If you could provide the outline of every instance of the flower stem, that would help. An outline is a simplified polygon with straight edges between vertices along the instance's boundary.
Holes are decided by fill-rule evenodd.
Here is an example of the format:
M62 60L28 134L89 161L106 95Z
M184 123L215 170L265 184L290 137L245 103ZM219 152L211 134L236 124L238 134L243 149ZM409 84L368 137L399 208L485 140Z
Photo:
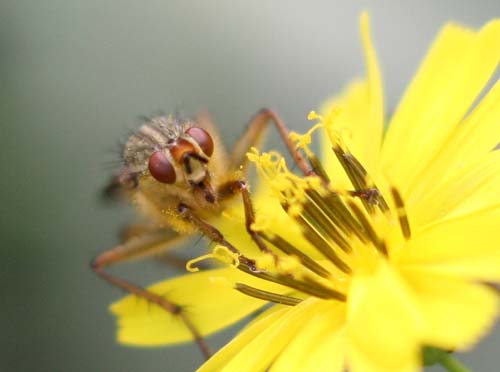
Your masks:
M447 371L452 372L471 372L471 371L450 354L445 354L440 358L439 362Z

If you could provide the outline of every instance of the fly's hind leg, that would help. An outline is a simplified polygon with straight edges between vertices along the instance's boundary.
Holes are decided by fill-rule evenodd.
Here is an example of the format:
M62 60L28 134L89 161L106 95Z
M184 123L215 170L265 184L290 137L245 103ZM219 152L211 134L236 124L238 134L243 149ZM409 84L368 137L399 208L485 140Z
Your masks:
M138 236L134 236L124 243L100 254L91 263L91 268L97 275L109 283L128 292L159 306L166 311L179 318L189 330L203 355L208 359L212 354L209 347L204 339L183 310L181 306L170 301L163 296L151 292L146 289L108 273L105 268L115 264L136 258L141 258L155 255L164 250L169 246L176 243L183 238L176 233L168 230L157 230Z

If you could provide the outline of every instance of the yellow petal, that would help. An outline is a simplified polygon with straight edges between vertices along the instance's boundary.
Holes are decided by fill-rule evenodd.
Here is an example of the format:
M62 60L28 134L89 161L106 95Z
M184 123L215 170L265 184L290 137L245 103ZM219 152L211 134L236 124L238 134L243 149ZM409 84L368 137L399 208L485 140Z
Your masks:
M334 108L339 108L340 112L337 118L332 121L332 129L340 134L351 151L372 174L377 166L383 129L384 113L383 93L380 69L371 38L368 14L364 13L361 17L360 24L367 74L367 79L349 85L344 94L327 101L322 107L320 111L324 117ZM350 183L332 151L332 139L322 135L322 142L323 164L338 187L349 187Z
M443 183L449 183L454 174L458 171L459 172L469 164L477 162L489 152L498 144L500 137L500 79L459 127L450 134L450 138L443 147L429 163L426 169L413 189L410 197L418 204L419 200L431 194L435 194L435 190L442 186Z
M491 328L498 314L499 304L498 295L493 290L482 285L468 283L462 280L452 278L423 269L405 270L405 277L417 295L419 307L424 318L425 329L423 334L426 344L445 349L465 349L477 342L482 335Z
M191 274L158 283L148 288L152 292L162 295L167 299L183 307L190 320L202 335L208 335L237 321L266 304L266 302L242 294L233 288L234 282L240 282L266 290L278 293L286 293L289 289L276 284L258 279L231 267L229 268L208 271ZM161 308L137 297L129 295L111 305L110 309L117 318L118 326L118 339L121 343L140 346L148 346L163 345L189 341L193 339L185 324L178 317L167 312Z
M270 370L272 372L309 371L342 371L344 366L343 334L342 330L345 320L345 304L332 301L329 301L324 304L319 304L311 317L302 327L282 353L277 358Z
M482 210L476 213L455 218L430 226L415 237L399 252L399 256L394 258L402 268L424 268L439 273L445 273L459 277L479 280L494 281L500 281L500 234L498 233L500 217L500 208L496 207Z
M422 178L421 173L427 168L429 163L443 146L469 109L493 73L500 58L500 21L491 21L477 33L453 24L446 25L438 37L404 96L390 124L383 146L382 165L390 180L400 187L404 196L409 195L413 186Z
M311 298L291 308L266 329L261 332L257 337L247 343L245 347L228 362L222 371L231 371L246 372L263 371L270 366L276 357L290 342L296 334L314 313L318 305L318 299Z
M237 353L243 349L254 339L260 334L270 327L292 308L289 307L276 305L262 314L250 324L232 340L221 349L197 370L197 372L217 372L222 371L224 367Z
M403 371L415 369L418 364L419 357L421 320L413 296L399 276L386 264L382 263L376 272L369 276L355 276L352 281L348 305L348 315L347 326L349 341L348 357L350 370L355 372L360 371Z
M411 198L407 203L409 214L412 218L412 229L416 231L428 224L465 215L474 213L482 209L489 208L496 205L500 206L500 166L500 151L494 151L485 154L480 158L462 167L449 176L447 181L431 189L418 200Z
M342 371L346 364L345 359L345 329L339 329L336 331L324 336L323 338L321 347L315 348L303 362L303 369L300 371ZM337 316L337 314L332 314L332 317Z

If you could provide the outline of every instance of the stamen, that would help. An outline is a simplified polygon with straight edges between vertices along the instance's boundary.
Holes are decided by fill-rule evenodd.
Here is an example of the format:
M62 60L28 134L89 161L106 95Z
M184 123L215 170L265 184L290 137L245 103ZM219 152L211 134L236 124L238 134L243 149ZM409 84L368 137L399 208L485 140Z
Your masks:
M318 158L317 158L315 154L311 153L310 154L306 154L306 156L315 174L322 179L324 183L328 183L331 181L330 180L327 174Z
M234 288L244 294L263 300L285 305L294 306L298 304L303 301L301 299L289 296L282 295L262 290L246 285L242 283L236 283Z
M331 247L329 243L325 241L324 237L315 230L308 222L304 217L300 216L297 220L304 228L303 232L305 237L314 247L334 264L338 268L346 274L350 274L351 270L349 266L342 260L340 258Z
M296 148L300 148L309 153L309 149L308 145L312 142L312 134L318 129L323 127L323 124L319 123L317 123L312 127L305 133L304 134L300 134L295 132L291 132L289 135L290 140L296 143Z
M322 285L314 281L314 285L294 279L293 277L279 274L271 273L267 271L252 271L247 265L239 265L238 269L253 276L279 284L292 288L309 295L324 299L338 299L338 292Z
M269 230L269 221L264 219L260 220L252 215L250 219L254 223L247 228L263 240L261 245L280 250L285 255L275 256L267 249L261 251L269 253L251 261L240 255L238 269L255 277L282 285L304 294L323 299L346 301L346 295L336 289L343 280L334 274L335 272L342 277L352 273L350 255L354 250L375 249L379 256L388 256L388 247L384 235L384 228L389 228L386 219L377 219L384 214L392 223L393 215L379 188L375 184L366 170L360 162L348 149L337 132L331 133L325 119L311 111L309 119L322 121L304 135L291 133L289 138L296 143L296 149L305 155L309 162L313 176L300 177L290 172L284 159L277 153L267 153L261 154L254 148L248 155L249 159L255 162L259 172L269 181L272 191L278 195L281 204L287 215L299 223L303 237L323 256L330 262L325 265L320 264L292 242ZM335 189L320 161L309 147L312 132L321 127L326 128L330 137L334 136L332 149L353 186L353 190ZM293 306L299 303L301 299L262 290L237 282L235 288L242 293L268 301ZM391 191L403 236L408 240L411 234L409 222L401 196L396 189L392 187ZM333 111L327 120L333 120L335 114ZM332 263L341 273L330 267Z
M308 256L298 249L296 248L285 239L278 235L274 235L271 237L265 234L262 234L262 237L267 241L286 254L291 255L297 257L302 264L307 268L316 274L322 277L327 278L331 276L331 273Z
M340 301L346 301L347 298L346 295L340 292L333 289L324 287L325 288L329 291L331 297ZM304 279L304 281L310 285L314 286L318 286L320 284L310 276L305 275L303 279Z
M189 272L194 273L199 271L199 268L195 266L194 265L203 261L214 258L214 256L211 252L210 254L203 255L190 260L186 263L186 270Z
M391 187L391 191L395 205L396 205L398 218L402 233L405 239L409 240L411 236L410 226L403 199L402 198L399 192L395 187Z
M363 167L356 167L357 164L353 161L354 157L349 153L346 152L337 145L332 147L332 148L338 160L342 166L348 177L357 191L364 190L368 189L366 179L367 173ZM374 212L374 208L372 204L361 198L363 204L368 212L372 215Z
M280 153L274 151L263 153L259 153L258 149L253 146L247 154L247 158L254 163L257 169L260 173L267 181L271 181L276 178L277 174L285 174L289 172L286 166L285 160Z
M378 237L375 231L361 209L352 201L349 201L348 204L351 209L356 216L358 220L362 225L365 231L370 239L372 243L377 249L381 253L386 256L388 255L387 248L385 242Z
M232 265L236 267L240 264L240 260L243 256L240 254L232 252L231 250L226 247L222 245L217 245L213 250L213 254L215 258L222 262L224 262Z
M189 221L193 221L208 238L222 246L229 252L236 255L240 263L244 264L251 268L255 269L255 263L253 260L246 257L235 247L230 243L224 239L224 237L221 232L211 225L207 223L202 219L192 212L188 206L182 203L177 207L177 209L181 217Z
M291 141L295 142L297 151L300 149L304 152L305 156L308 160L312 170L313 174L321 178L322 182L329 183L329 178L327 174L323 168L320 162L315 155L311 150L309 146L312 141L312 134L318 129L323 127L323 123L317 123L309 130L304 134L299 134L295 132L291 132L289 136ZM315 118L314 114L311 112L308 117ZM317 115L316 118L320 118Z
M353 232L362 242L366 242L367 238L363 234L362 227L353 216L340 197L338 193L329 191L324 195L320 195L320 193L312 189L308 189L306 192L307 196L327 215L329 219L345 233L349 236Z
M228 248L221 245L217 245L212 252L205 255L200 256L190 260L186 264L186 270L193 273L199 271L199 268L194 265L200 262L210 259L214 259L220 262L232 265L237 268L240 264L240 255L237 254L229 250Z
M378 203L378 198L380 194L379 190L375 188L371 188L367 189L361 190L348 191L348 195L356 197L362 199L373 205Z
M263 254L256 258L255 259L256 267L258 271L267 272L271 272L277 268L281 260L281 256L278 262L277 258L271 254Z
M298 290L302 292L319 298L326 299L336 299L341 301L345 301L345 296L334 290L330 288L326 287L322 285L317 282L310 280L308 282L304 282L288 278L289 277L279 276L283 284L290 287Z
M311 121L314 120L318 120L323 121L323 117L315 112L316 111L310 111L307 117L307 119Z
M303 203L303 210L302 214L307 221L322 235L328 237L340 247L344 252L348 253L352 251L348 241L343 237L339 231L332 222L326 216L315 204L310 202Z
M361 195L369 190L379 190L370 179L368 174L365 169L352 153L346 151L340 147L340 143L332 147L334 152L345 171L348 177L352 183L356 191ZM380 192L371 200L367 200L364 198L360 198L364 206L368 213L373 214L375 211L374 204L378 205L382 212L388 212L389 208ZM374 196L373 191L370 195Z

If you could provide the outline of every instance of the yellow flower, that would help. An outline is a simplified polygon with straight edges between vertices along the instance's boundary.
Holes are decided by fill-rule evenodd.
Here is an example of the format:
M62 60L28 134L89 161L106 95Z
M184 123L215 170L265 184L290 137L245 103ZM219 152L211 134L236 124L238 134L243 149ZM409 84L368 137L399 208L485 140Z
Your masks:
M237 336L201 367L199 371L344 371L412 371L420 367L422 347L426 345L448 350L467 350L491 327L499 311L498 294L487 284L500 281L500 235L497 231L500 214L500 152L493 150L500 140L500 82L496 83L479 102L475 102L500 61L500 21L492 21L477 32L454 24L447 24L439 35L390 121L387 133L383 138L384 112L381 79L375 52L371 44L367 15L362 15L361 28L367 66L367 78L350 85L344 94L329 101L321 111L322 115L311 113L309 118L319 123L314 129L324 129L322 162L317 162L309 146L313 130L303 136L294 135L293 139L309 158L318 177L299 177L291 173L279 154L251 152L249 156L256 164L265 182L254 197L258 219L253 227L279 254L260 254L239 226L243 220L241 207L227 211L225 232L246 257L255 260L254 267L218 247L212 256L223 262L230 262L229 267L189 275L160 283L149 289L185 306L187 314L204 336L231 324L270 302L280 303L267 309ZM119 322L119 341L139 345L162 345L190 340L190 334L178 318L129 296L111 306Z

